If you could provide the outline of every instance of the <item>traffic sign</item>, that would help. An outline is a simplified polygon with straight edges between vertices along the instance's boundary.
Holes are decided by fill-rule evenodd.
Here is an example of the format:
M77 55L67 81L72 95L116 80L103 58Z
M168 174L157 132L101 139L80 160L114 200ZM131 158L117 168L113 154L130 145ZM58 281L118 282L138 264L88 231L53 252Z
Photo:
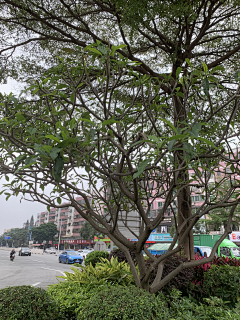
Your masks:
M4 236L4 239L7 240L11 239L11 237L9 236Z

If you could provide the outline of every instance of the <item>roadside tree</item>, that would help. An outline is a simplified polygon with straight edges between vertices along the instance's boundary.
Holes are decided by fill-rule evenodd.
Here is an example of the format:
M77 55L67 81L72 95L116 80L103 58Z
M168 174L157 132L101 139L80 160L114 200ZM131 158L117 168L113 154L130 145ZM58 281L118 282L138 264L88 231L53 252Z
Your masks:
M239 56L239 1L194 1L187 5L185 1L141 1L119 1L60 1L42 2L6 0L0 2L4 15L0 18L3 38L1 53L5 54L6 70L16 71L14 55L9 56L8 51L24 45L27 49L35 43L36 57L33 49L28 63L23 57L17 62L23 66L17 75L29 82L32 96L28 94L17 99L13 96L2 97L0 130L1 134L1 154L0 171L9 180L7 174L14 174L14 179L5 186L13 192L4 191L7 197L20 193L49 206L63 208L62 199L66 200L99 232L108 236L125 254L129 262L137 285L153 292L158 291L182 269L202 262L198 261L183 264L162 280L162 269L165 257L183 249L189 260L194 259L192 229L201 216L219 207L231 207L226 235L229 230L230 221L239 200L229 201L239 186L237 181L230 179L238 173L238 157L229 159L226 154L236 155L230 141L238 142L239 132L239 75L235 66ZM145 249L147 253L154 261L152 269L146 270L142 251L150 233L163 221L165 213L174 200L177 205L176 236L167 254L156 259ZM120 231L120 224L131 230L128 214L133 211L139 212L139 233L132 231L138 242L130 242ZM232 171L223 180L211 187L209 182L221 161ZM193 215L190 194L193 187L204 195L204 204ZM225 197L211 201L211 197L226 179L231 186ZM150 216L152 201L158 197L165 203L155 216ZM153 284L149 289L149 273L160 263L159 271ZM135 251L140 273L139 277L128 250ZM49 60L43 75L41 57ZM53 186L50 197L44 193L46 186ZM76 195L84 198L86 204L79 204L75 199ZM5 41L11 29L12 43ZM99 214L104 206L105 214ZM189 178L189 170L194 173ZM178 247L173 248L178 239Z
M32 234L32 238L40 243L42 243L45 239L45 241L49 242L49 240L53 241L58 232L57 226L54 223L50 222L52 223L47 223L43 224L38 227L35 227L31 229Z

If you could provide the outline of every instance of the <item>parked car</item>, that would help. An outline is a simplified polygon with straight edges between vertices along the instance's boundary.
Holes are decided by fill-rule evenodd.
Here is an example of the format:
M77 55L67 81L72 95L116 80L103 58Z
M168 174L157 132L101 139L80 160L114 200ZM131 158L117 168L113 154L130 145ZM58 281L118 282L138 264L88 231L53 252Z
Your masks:
M194 246L194 253L195 253L199 256L201 256L205 258L205 257L209 257L212 251L212 248L209 246Z
M52 247L45 249L45 251L43 252L51 254L56 254L57 252L55 248L53 247Z
M31 250L27 247L23 247L21 248L20 248L19 252L19 256L31 256Z
M80 249L76 252L79 252L82 256L84 260L88 254L94 251L86 249Z
M82 264L83 260L83 258L81 254L79 252L75 251L68 251L64 250L59 256L59 263L64 263L68 264L73 263L78 263Z

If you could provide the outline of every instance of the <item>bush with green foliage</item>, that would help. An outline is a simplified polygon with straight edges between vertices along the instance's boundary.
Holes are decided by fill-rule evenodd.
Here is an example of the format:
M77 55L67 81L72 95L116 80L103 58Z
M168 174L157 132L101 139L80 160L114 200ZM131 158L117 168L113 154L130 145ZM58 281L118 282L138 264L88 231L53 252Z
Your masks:
M93 285L103 285L106 283L116 284L126 286L130 284L134 284L134 279L130 267L128 263L124 262L119 263L117 259L112 258L109 262L108 259L101 258L101 262L98 262L94 268L92 264L85 266L81 266L81 269L71 268L74 272L72 273L65 272L66 276L58 276L58 278L62 278L65 280L78 283L80 285L86 286L90 283Z
M212 320L240 320L240 304L236 305L235 309L229 309L225 302L221 299L217 297L203 298L202 301L197 303L186 297L181 297L181 292L174 289L169 296L165 296L165 297L169 304L170 320Z
M48 294L52 297L59 306L62 314L66 317L63 319L73 320L77 320L77 314L81 311L83 304L97 291L95 290L102 287L100 286L96 286L89 283L87 286L81 285L76 281L73 281L67 280L69 281L62 281L57 284L50 285L47 290Z
M23 320L45 320L66 319L61 314L60 310L55 301L51 297L44 289L27 286L17 286L13 287L8 287L0 290L0 320L16 320L18 319Z
M91 264L80 269L73 267L71 268L73 272L65 272L66 275L57 277L65 280L65 281L50 285L47 290L51 296L61 308L61 312L65 315L67 319L76 319L76 315L80 313L83 306L93 294L97 291L108 286L127 286L135 283L129 265L124 262L120 263L115 259L113 258L109 261L103 258L94 268Z
M128 287L113 287L105 288L97 292L87 301L82 310L79 319L88 320L126 320L134 319L135 320L170 319L167 303L162 295L157 297L145 291L134 286L130 286Z
M94 268L96 264L101 261L101 258L106 258L106 260L109 256L109 253L106 251L94 251L90 253L89 253L84 261L85 265L85 266L90 265L90 262Z
M204 273L204 278L203 287L206 297L215 296L221 298L231 306L235 305L238 301L240 294L240 271L239 267L232 266L228 265L224 265L218 266L213 265L209 271Z

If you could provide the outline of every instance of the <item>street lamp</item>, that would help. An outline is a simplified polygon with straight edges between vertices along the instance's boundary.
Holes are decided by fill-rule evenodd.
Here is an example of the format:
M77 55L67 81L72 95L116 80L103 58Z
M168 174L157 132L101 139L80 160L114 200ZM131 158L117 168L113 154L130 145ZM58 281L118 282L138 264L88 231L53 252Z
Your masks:
M59 216L59 234L58 247L58 255L59 253L60 244L61 234L61 220Z

